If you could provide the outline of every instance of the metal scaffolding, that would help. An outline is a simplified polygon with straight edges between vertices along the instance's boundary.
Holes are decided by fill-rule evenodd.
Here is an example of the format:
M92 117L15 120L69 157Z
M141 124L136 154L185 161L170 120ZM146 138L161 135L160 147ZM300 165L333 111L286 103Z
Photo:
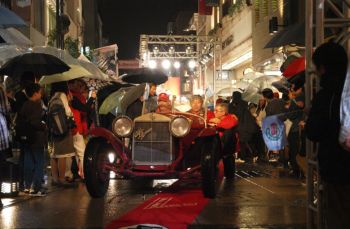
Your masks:
M313 72L312 59L313 50L324 42L325 38L325 28L338 28L342 30L336 34L338 35L333 39L347 48L346 42L349 40L350 36L349 28L350 24L349 12L350 4L349 0L341 0L342 6L337 5L334 0L306 0L305 3L305 41L306 73L306 82L305 86L306 98L306 110L309 110L313 96L319 87L317 78ZM308 166L307 181L307 228L312 229L316 228L320 229L325 228L324 214L323 214L321 205L323 196L322 195L323 188L319 173L319 170L317 156L317 147L318 146L307 140L307 162ZM325 5L336 17L337 18L325 18ZM313 41L316 40L315 46L313 46ZM315 38L313 31L315 27ZM338 4L341 1L337 1Z
M221 74L221 41L219 37L211 36L180 35L144 35L140 35L140 43L139 50L141 66L148 66L148 61L152 59L156 60L163 59L176 60L191 59L197 62L198 70L199 73L206 69L207 65L211 64L213 71L213 87L215 91L215 78L216 70L219 70L219 74ZM204 88L206 88L205 79L207 77L200 74L200 80L199 85ZM170 47L174 47L172 51L168 51ZM153 50L157 46L157 51ZM190 46L190 51L186 49Z
M161 59L168 58L178 58L187 59L191 58L200 60L199 59L204 50L214 46L218 44L221 45L221 42L218 37L210 36L206 36L170 35L140 35L140 47L139 51L141 60L145 58L144 57L149 55L149 58ZM165 49L171 46L176 47L173 53L168 51L169 50ZM152 51L152 47L157 47L155 46L159 47L159 52L156 53ZM186 52L186 47L194 47L190 52Z

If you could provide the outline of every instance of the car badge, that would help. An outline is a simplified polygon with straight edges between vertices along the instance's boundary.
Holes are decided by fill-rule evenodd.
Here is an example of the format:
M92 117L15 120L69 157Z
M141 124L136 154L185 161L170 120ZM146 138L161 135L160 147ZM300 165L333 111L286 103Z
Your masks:
M151 132L152 130L152 128L149 128L149 129L145 131L143 128L140 128L136 130L134 134L134 137L138 140L143 140L145 136Z

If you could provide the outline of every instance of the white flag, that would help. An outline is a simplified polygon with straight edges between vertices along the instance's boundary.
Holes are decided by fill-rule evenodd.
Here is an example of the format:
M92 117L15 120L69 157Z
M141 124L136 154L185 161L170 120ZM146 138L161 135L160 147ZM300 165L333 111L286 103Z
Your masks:
M284 122L279 119L277 115L272 115L274 116L268 116L262 120L262 132L264 140L266 145L269 150L280 150L284 148L286 144L286 140L285 127Z

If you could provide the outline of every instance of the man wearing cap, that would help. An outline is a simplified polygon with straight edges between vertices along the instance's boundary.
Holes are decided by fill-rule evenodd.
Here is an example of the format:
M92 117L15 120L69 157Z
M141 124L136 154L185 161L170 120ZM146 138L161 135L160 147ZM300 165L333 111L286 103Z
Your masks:
M160 93L158 97L158 106L156 110L157 113L167 113L172 111L172 106L169 97L166 93Z

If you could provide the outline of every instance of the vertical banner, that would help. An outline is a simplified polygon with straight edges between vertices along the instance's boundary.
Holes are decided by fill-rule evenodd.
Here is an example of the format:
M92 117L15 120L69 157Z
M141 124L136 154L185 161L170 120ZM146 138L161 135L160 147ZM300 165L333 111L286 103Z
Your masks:
M199 0L198 5L198 11L199 15L211 15L212 13L212 8L211 6L207 6L206 4L206 0Z
M262 132L264 141L266 145L269 150L280 150L284 148L286 144L286 140L285 127L283 120L282 122L277 115L272 115L274 116L268 116L262 120Z
M92 62L98 65L99 68L105 73L109 76L113 77L117 77L119 75L118 71L118 67L117 63L118 59L117 60L118 47L115 43L114 45L107 46L95 49L93 52L92 57Z

